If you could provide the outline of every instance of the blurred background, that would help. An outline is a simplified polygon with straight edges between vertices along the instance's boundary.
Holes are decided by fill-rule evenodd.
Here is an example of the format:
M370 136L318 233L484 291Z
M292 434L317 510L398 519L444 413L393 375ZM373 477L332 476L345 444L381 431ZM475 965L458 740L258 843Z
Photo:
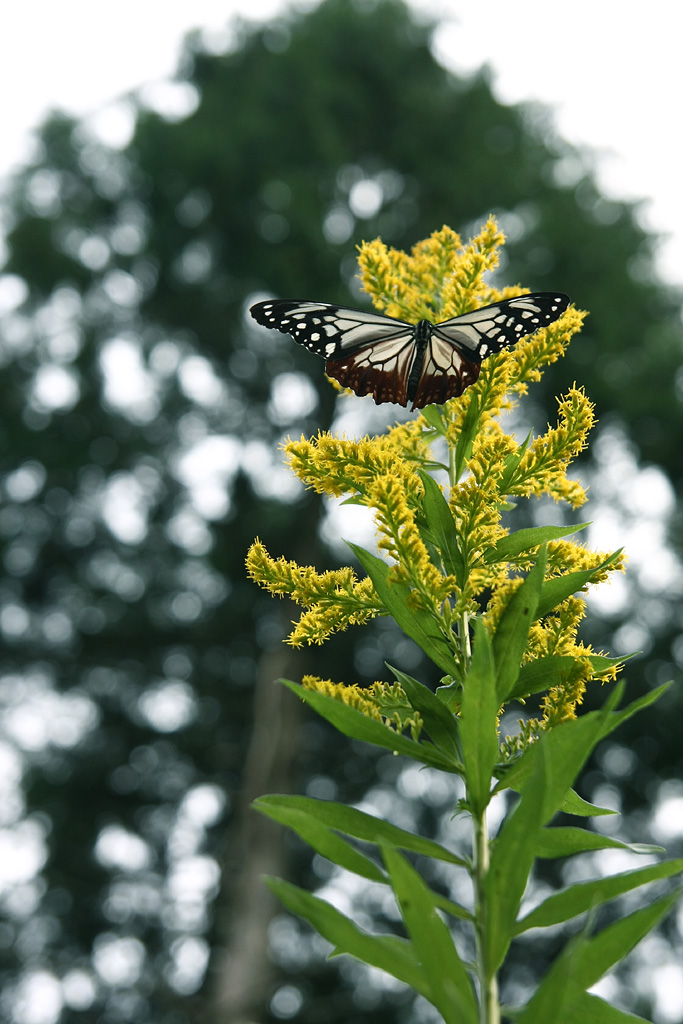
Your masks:
M352 397L335 398L318 360L248 317L249 304L271 295L362 304L355 272L355 245L374 236L405 249L444 223L468 235L493 211L509 238L498 282L565 291L591 316L566 358L547 373L509 425L522 433L556 419L555 396L577 381L595 402L600 425L577 471L590 488L591 545L629 551L628 573L592 597L583 639L610 653L642 652L627 665L628 699L679 675L683 664L681 295L683 238L673 46L679 35L663 3L651 3L641 24L616 5L573 4L572 20L531 0L469 12L457 3L403 5L399 0L324 0L295 7L198 1L190 5L23 5L3 31L2 262L0 273L0 793L1 1016L18 1024L77 1024L81 1022L425 1024L430 1010L390 979L347 960L325 962L328 946L274 905L259 879L264 872L285 875L355 913L366 927L392 928L393 911L380 891L343 876L247 808L259 792L288 791L355 802L402 825L458 841L452 782L348 742L317 721L272 680L309 672L364 684L386 676L385 657L422 679L436 681L416 647L384 621L339 636L322 649L293 653L281 643L294 612L245 580L244 553L257 534L271 551L323 570L348 561L342 538L368 539L371 524L307 493L283 469L278 445L285 436L331 428L357 435L382 429L405 411ZM581 780L581 796L623 812L594 824L632 841L660 841L674 857L683 847L682 694L675 684L659 704L630 721L603 745ZM599 990L625 1008L666 1024L683 1021L682 915L672 917ZM502 982L505 1001L520 1001L563 939L528 939ZM629 854L612 851L571 865L572 878L631 867ZM530 501L513 525L558 521L564 510ZM561 863L539 865L537 892L560 879Z

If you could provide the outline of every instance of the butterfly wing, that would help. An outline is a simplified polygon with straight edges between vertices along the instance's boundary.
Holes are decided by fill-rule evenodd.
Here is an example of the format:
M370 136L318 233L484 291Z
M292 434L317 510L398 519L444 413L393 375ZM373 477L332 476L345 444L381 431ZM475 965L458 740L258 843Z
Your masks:
M458 345L443 339L433 332L426 348L421 370L418 380L414 382L409 395L413 402L412 409L419 409L430 404L442 404L451 398L460 396L467 387L476 382L480 373L480 362L469 355L465 355Z
M368 311L322 303L287 300L269 300L251 307L250 313L261 325L290 334L296 342L326 359L326 372L343 386L352 390L359 396L372 394L376 403L391 402L407 405L408 381L415 354L415 325Z
M514 344L522 338L555 321L568 307L571 301L568 296L554 291L529 294L479 308L461 316L436 324L433 329L436 336L456 345L467 358L479 362L488 356Z

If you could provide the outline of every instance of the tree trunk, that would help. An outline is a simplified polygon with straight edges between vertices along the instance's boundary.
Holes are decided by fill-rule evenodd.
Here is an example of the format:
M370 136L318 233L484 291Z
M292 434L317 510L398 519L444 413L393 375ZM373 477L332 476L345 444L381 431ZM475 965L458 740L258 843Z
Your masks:
M260 1017L271 986L272 971L267 951L267 928L278 905L262 880L265 874L282 876L285 872L282 828L253 810L249 805L257 796L271 792L292 792L294 764L298 751L297 737L301 704L290 691L274 682L281 676L298 677L293 664L299 659L295 652L281 645L262 656L255 689L253 729L245 765L239 806L229 834L224 867L223 894L217 907L217 941L205 987L205 1021L223 1024L253 1024Z

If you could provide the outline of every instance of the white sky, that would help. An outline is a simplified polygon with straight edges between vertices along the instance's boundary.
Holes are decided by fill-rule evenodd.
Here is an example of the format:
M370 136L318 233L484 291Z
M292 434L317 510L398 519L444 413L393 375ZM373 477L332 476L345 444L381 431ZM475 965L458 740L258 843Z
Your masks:
M608 193L646 200L642 212L649 227L670 235L662 250L661 268L669 279L683 284L683 190L680 185L683 144L681 137L681 39L683 35L683 6L668 0L650 0L645 6L628 0L573 0L571 5L538 0L490 0L486 3L460 0L413 0L413 7L423 12L437 11L447 23L439 35L439 53L457 70L468 73L486 62L493 66L497 96L504 101L539 100L554 107L560 132L572 141L599 149L601 181ZM219 30L235 12L251 18L266 17L283 8L282 0L125 0L106 5L86 0L26 0L6 5L0 17L0 94L3 98L0 120L0 176L28 152L28 132L51 105L79 114L90 112L127 90L172 74L184 32L196 26Z

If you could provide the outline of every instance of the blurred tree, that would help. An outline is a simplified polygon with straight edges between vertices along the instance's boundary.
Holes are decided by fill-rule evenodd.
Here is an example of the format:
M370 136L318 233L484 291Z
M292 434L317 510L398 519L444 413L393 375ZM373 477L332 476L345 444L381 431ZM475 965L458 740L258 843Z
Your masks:
M365 986L353 966L321 967L318 945L282 917L270 932L276 964L266 958L266 929L274 911L258 881L261 871L310 873L298 847L245 812L248 800L262 790L307 789L317 794L359 799L375 776L375 760L365 751L331 745L329 732L307 720L271 680L308 671L367 681L380 676L389 650L408 668L415 651L381 624L299 656L280 645L289 615L244 580L243 559L249 541L259 533L274 552L325 568L341 557L325 508L297 490L281 468L277 444L283 433L311 433L332 423L336 401L315 358L248 320L247 306L263 294L362 302L355 283L354 244L375 235L404 248L445 222L464 231L495 211L509 235L504 281L567 291L592 314L587 333L543 384L537 419L554 417L552 394L576 378L585 383L607 425L604 453L621 430L644 460L656 462L681 490L680 408L672 388L680 350L676 302L652 275L653 239L638 225L635 208L600 196L588 159L557 139L545 113L497 104L485 73L463 81L441 67L430 52L430 34L397 0L326 0L315 11L236 32L227 53L208 52L198 35L188 41L177 83L160 96L125 100L118 113L131 121L132 136L119 148L107 146L92 124L55 115L42 127L36 159L16 177L5 201L8 256L0 287L3 314L0 380L3 401L0 530L5 571L0 590L5 775L23 775L23 806L14 788L3 805L8 867L3 884L6 1015L12 1018L38 998L57 1008L51 1019L154 1022L272 1020L385 1022L410 1019L403 993ZM656 672L665 671L678 614L661 596L642 625L657 648ZM656 774L681 757L673 730L656 751L640 741L641 772L632 799L643 800ZM397 413L348 399L363 430ZM623 618L593 626L606 645ZM389 758L378 765L388 792L397 774ZM433 815L450 806L452 793L432 799Z

